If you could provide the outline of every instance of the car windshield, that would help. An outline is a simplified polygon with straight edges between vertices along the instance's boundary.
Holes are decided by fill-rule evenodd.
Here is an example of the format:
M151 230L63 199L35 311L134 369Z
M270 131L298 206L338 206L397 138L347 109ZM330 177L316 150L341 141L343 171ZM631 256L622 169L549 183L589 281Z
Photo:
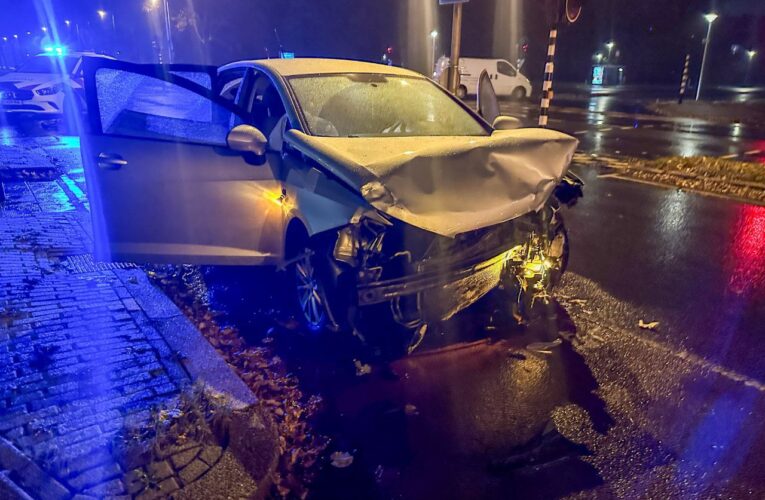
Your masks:
M32 58L26 63L19 68L18 72L23 73L62 73L71 74L75 67L78 59L77 57L36 56Z
M486 127L435 84L425 78L407 77L379 74L350 73L291 77L289 81L305 117L311 134L318 136L361 137L411 136L477 136L490 134Z

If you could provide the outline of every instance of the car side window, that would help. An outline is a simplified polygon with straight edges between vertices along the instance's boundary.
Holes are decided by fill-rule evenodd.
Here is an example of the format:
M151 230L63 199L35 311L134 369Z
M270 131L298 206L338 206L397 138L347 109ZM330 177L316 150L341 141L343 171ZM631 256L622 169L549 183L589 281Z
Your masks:
M248 110L254 125L268 137L282 118L286 113L286 109L278 91L271 81L266 75L256 73L254 81L252 92L250 97Z
M516 70L508 63L504 61L497 61L497 69L498 73L511 77L515 77L517 74Z
M112 68L99 68L95 75L96 92L101 123L101 129L104 134L225 146L230 123L233 113L204 96L178 85L156 77Z

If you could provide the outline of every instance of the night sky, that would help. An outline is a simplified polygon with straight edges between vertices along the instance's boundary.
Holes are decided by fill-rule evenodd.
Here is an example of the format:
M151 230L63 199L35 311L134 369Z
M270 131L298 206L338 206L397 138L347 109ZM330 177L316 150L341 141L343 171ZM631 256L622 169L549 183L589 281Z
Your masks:
M451 6L436 7L437 0L169 0L174 26L174 40L178 62L224 63L234 59L259 58L277 54L280 46L301 56L323 56L378 60L387 46L393 46L395 62L426 72L431 51L427 34L434 28L439 31L439 54L447 50L451 21ZM755 0L589 0L580 22L561 31L555 78L568 81L585 81L596 51L606 52L604 45L611 38L616 44L612 54L616 62L625 65L628 80L637 83L676 83L686 53L690 53L695 66L700 60L707 25L701 14L714 8L722 17L714 23L710 56L710 81L723 84L742 84L747 64L746 50L753 48L760 51L753 64L752 80L765 84L765 1ZM150 62L155 57L150 42L161 34L150 29L151 14L143 9L144 0L47 0L17 1L1 0L0 36L8 36L6 51L14 33L20 34L22 52L34 52L43 44L41 26L58 25L65 40L67 32L62 19L69 19L79 27L84 47L118 54L125 59ZM501 46L497 46L495 32L503 27L503 21L495 19L496 2L519 5L523 15L512 32L514 38L527 37L530 46L525 71L536 82L540 79L546 50L548 16L542 0L471 0L465 7L463 55L515 58L515 44L505 32ZM103 23L95 12L100 8L115 14L116 34L111 30L110 19ZM50 12L58 22L46 21Z

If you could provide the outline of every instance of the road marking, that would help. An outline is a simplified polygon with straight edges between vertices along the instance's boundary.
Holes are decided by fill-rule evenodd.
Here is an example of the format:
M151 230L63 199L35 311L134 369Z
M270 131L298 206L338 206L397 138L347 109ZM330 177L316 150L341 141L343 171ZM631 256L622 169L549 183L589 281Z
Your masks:
M644 125L643 128L654 128L654 125L650 124L648 125Z
M735 154L730 154L719 157L722 159L730 159L738 157L740 155L737 153L733 153Z
M614 173L601 174L596 177L601 178L609 178L616 177L622 175L622 173L620 172L612 172Z
M757 149L756 150L752 150L744 152L743 155L757 155L757 154L761 153L761 150Z
M619 128L623 129L621 130L626 130L635 128L637 127L629 126L623 126Z
M612 127L606 127L608 128L603 128L598 131L603 132L611 131L612 129Z
M576 135L580 135L585 134L589 132L589 130L579 130L581 131L576 131L572 134Z
M710 361L698 355L692 353L684 349L677 350L663 343L629 331L627 330L609 325L597 325L594 321L584 318L579 318L585 322L590 323L616 335L633 339L637 342L666 354L680 359L704 371L708 371L761 392L765 392L765 385L757 380ZM617 345L620 343L618 339L614 339Z

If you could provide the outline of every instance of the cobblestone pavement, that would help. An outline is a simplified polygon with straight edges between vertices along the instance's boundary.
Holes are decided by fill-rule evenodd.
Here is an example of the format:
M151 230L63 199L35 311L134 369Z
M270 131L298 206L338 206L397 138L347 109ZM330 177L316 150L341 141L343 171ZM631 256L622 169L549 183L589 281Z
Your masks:
M19 137L5 128L0 135L0 179L4 181L5 202L0 207L0 409L0 498L14 492L47 499L120 496L128 493L125 474L111 452L111 441L127 420L134 422L148 418L151 407L171 401L190 377L130 289L136 279L128 265L95 264L90 257L92 237L77 137ZM183 481L172 480L170 490L182 486ZM191 471L180 476L196 479Z

